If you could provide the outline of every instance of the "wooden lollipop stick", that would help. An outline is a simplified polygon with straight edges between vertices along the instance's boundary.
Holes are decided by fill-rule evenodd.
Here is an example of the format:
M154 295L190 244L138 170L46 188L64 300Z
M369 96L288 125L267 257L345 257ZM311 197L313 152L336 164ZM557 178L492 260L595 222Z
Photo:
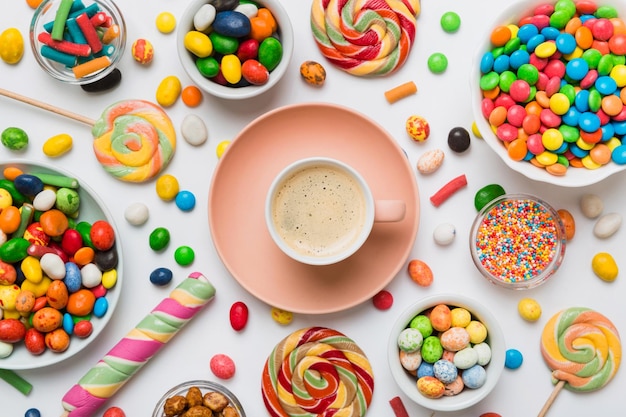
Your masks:
M538 415L538 417L544 417L547 413L549 409L559 393L561 391L565 384L565 380L560 380L555 386L546 402L541 410Z
M0 95L2 95L42 109L55 113L74 120L88 125L92 127L95 123L95 120L86 117L48 104L25 96L0 88Z

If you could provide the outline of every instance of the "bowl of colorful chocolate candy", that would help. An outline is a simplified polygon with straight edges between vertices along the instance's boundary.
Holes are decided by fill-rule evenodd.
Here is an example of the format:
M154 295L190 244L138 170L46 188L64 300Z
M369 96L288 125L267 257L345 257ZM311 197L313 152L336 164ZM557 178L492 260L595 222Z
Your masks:
M86 85L102 79L113 72L123 55L126 42L126 30L124 18L120 10L112 0L44 0L35 10L30 24L29 35L31 48L38 64L55 79L71 84Z
M479 130L487 143L509 167L531 179L566 187L579 187L596 183L626 168L626 143L622 143L626 128L626 42L625 5L616 1L570 0L532 0L519 2L504 9L488 28L473 63L471 83L474 117Z
M151 417L168 417L188 415L201 416L245 417L246 415L240 402L234 394L222 385L211 381L203 380L192 380L177 385L164 394L155 407Z
M254 97L267 91L277 84L287 70L293 51L294 38L292 26L287 13L279 0L263 0L256 2L233 0L191 0L181 18L177 31L177 48L180 61L184 69L194 83L209 94L226 99L242 99Z
M108 323L116 308L121 291L123 272L122 248L112 216L103 203L91 188L69 173L45 164L16 160L0 164L0 306L0 368L17 370L41 368L70 358L81 351L94 341Z
M558 212L544 200L528 194L506 194L496 198L482 208L477 215L470 230L470 250L475 266L490 282L502 287L512 289L529 289L545 283L556 274L564 258L566 247L566 236L564 224Z
M393 378L405 395L418 404L433 411L456 411L465 409L484 399L497 384L504 367L506 350L503 333L495 317L485 306L470 298L454 294L439 294L420 299L402 312L392 327L388 344L388 361Z

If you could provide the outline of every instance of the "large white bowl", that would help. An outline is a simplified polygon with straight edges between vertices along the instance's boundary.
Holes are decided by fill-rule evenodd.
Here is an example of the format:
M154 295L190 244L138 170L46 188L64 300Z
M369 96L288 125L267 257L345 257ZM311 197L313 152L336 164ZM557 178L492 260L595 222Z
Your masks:
M289 66L293 52L294 44L294 37L292 25L288 14L282 5L280 0L259 0L258 4L270 10L278 26L277 34L282 46L283 54L280 63L270 73L267 83L260 85L252 85L241 87L232 87L219 84L203 76L198 70L195 63L195 57L184 47L184 38L186 33L193 29L193 17L201 6L208 3L208 0L191 0L179 20L177 31L177 47L179 59L185 71L195 84L204 91L214 96L226 99L244 99L257 96L267 91L277 84L286 72Z
M454 294L440 294L423 298L406 308L397 319L391 329L388 344L388 361L392 375L397 384L406 396L419 405L434 411L456 411L465 409L474 405L486 397L496 386L504 368L506 349L503 332L494 315L483 305L477 301L468 297ZM492 353L491 361L485 367L487 374L487 380L481 388L475 389L466 388L459 394L452 396L446 396L436 399L428 398L419 393L416 384L417 378L409 374L402 366L399 360L399 352L397 342L400 332L407 327L414 317L439 304L465 308L478 320L485 325L488 335L486 341L490 346Z
M471 90L473 114L480 133L491 149L513 170L524 175L530 179L565 187L580 187L594 184L612 175L626 169L626 165L619 165L613 162L594 170L583 168L569 168L564 176L555 176L549 173L544 169L537 167L526 161L515 161L510 158L504 145L495 135L488 122L483 116L481 110L482 93L478 83L481 76L480 67L480 61L484 53L492 49L489 38L492 31L495 27L518 22L520 18L530 14L536 6L548 3L555 3L555 1L543 0L528 0L526 1L519 1L505 8L487 28L477 49L472 68L470 83ZM616 8L622 18L626 16L626 3L615 1L608 1L598 0L597 5L610 5ZM574 0L575 3L583 0Z
M35 163L23 160L15 160L6 162L0 164L0 173L8 166L18 167L25 173L41 173L62 175L77 179L79 183L78 193L80 198L80 213L75 222L85 221L91 223L100 220L105 220L113 227L116 238L115 246L118 254L117 277L116 285L107 291L108 310L102 318L92 317L91 322L93 326L92 334L86 338L79 338L75 336L71 336L69 348L61 353L55 353L48 349L40 355L36 356L28 352L22 341L16 344L11 355L5 358L0 359L0 368L17 370L41 368L67 360L84 349L96 339L108 323L115 311L122 290L123 272L123 256L119 232L115 225L113 217L95 191L74 175L59 168L39 162Z

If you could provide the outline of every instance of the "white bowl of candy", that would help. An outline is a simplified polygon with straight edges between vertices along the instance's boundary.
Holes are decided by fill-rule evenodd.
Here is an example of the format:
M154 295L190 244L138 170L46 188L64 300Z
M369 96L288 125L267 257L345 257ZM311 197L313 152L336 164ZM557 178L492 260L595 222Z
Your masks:
M388 344L388 361L392 376L403 393L417 404L434 411L456 411L468 408L485 398L496 386L504 367L506 351L503 333L495 317L488 309L477 301L467 297L453 294L440 294L423 298L411 305L402 312L391 329Z
M600 43L609 50L609 43L626 43L626 36L618 33L610 25L610 16L624 17L626 13L624 4L613 1L586 1L560 2L556 12L554 0L532 0L518 2L505 8L487 28L477 51L471 73L472 106L477 127L489 146L507 166L530 179L565 187L580 187L596 183L626 168L626 146L622 144L620 128L626 119L626 107L613 97L619 96L620 87L614 88L616 74L626 68L623 64L626 49L615 49L616 63L608 64L606 57L599 72L597 64L603 54L589 45L577 46L575 39L576 26L582 26L581 18L590 29L592 22L600 22Z

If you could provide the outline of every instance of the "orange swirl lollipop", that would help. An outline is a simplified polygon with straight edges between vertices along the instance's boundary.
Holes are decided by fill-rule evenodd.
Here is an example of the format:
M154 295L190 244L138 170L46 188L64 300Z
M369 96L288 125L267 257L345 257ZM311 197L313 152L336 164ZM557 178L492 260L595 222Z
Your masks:
M420 0L314 0L311 11L311 26L317 46L325 57L340 69L357 76L379 76L393 73L401 67L407 59L415 38L417 17L420 13Z
M613 323L603 315L590 309L581 307L573 307L561 311L552 317L545 325L541 339L541 352L545 361L552 371L552 378L555 388L550 398L539 416L543 416L562 387L572 391L584 392L597 390L605 386L615 375L619 368L621 361L621 343L619 334Z
M262 388L263 400L271 417L309 417L326 416L359 417L364 416L372 399L374 384L372 369L368 360L356 343L338 331L322 327L311 327L296 331L281 341L274 349L266 361L262 377Z

